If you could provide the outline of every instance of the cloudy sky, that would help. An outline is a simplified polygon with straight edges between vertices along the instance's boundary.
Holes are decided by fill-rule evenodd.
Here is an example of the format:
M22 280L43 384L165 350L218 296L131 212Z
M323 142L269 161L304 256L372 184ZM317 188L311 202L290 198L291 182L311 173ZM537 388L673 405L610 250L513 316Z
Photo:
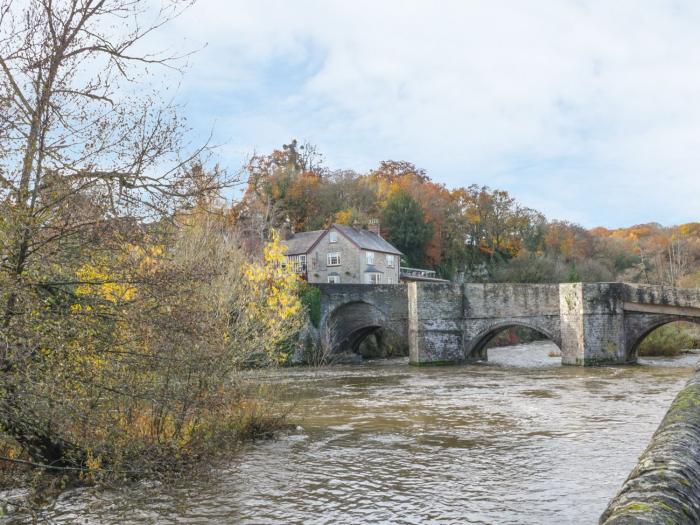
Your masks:
M410 1L406 0L332 1L201 0L161 35L174 47L204 48L194 55L178 92L195 133L205 136L213 127L220 163L234 171L252 151L267 152L295 137L318 145L330 167L366 171L385 159L408 160L427 170L430 177L451 187L477 183L508 190L524 204L541 210L550 218L568 219L589 226L623 226L652 221L668 224L700 220L700 2L637 0Z

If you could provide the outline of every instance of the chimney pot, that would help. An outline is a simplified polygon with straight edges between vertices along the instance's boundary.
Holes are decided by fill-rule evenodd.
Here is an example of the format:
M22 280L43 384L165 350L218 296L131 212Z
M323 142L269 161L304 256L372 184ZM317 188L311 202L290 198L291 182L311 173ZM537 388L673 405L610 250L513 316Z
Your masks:
M380 224L378 219L371 219L369 220L368 229L369 231L376 234L376 235L380 235Z

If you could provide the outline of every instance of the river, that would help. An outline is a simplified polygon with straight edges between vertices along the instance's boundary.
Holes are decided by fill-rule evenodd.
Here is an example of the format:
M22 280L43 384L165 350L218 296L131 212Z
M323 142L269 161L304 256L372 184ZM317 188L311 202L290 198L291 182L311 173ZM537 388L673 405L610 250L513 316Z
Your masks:
M283 383L298 405L292 417L298 429L277 440L247 445L233 462L204 479L189 480L172 487L143 483L108 491L86 489L65 493L48 515L56 523L127 524L185 523L190 524L351 524L368 523L593 524L630 471L674 397L690 375L697 355L641 360L639 366L593 368L561 367L558 358L547 355L557 348L547 341L489 350L489 363L469 366L421 368L409 367L406 360L389 360L320 369L286 369L274 372L270 380Z

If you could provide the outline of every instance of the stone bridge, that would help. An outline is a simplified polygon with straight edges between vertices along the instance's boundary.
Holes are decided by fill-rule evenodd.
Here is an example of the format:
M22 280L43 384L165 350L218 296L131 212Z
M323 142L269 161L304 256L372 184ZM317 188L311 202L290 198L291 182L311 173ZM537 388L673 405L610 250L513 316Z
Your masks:
M368 335L374 334L395 347L408 347L410 364L447 364L486 360L486 347L496 334L509 327L522 326L536 331L556 343L562 351L562 364L585 365L635 363L639 344L652 331L662 325L676 321L700 322L700 289L685 289L621 283L509 284L410 283L406 285L321 285L321 334L327 334L333 353L354 352Z

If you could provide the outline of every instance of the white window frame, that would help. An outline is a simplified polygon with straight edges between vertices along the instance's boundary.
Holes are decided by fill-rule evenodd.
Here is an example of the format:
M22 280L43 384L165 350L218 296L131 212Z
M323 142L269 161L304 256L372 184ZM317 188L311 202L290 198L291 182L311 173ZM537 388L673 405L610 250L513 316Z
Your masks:
M394 277L390 275L387 275L386 284L396 284L394 280Z
M338 239L337 234L337 232L333 230L332 229L329 233L329 243L337 243Z
M327 266L340 266L341 264L341 253L339 252L328 252L327 255Z
M381 284L381 276L382 274L377 272L373 272L371 273L367 273L367 284L372 284L376 285Z
M366 264L369 265L374 265L375 257L375 253L372 251L366 251Z
M327 278L327 282L333 284L339 284L340 282L340 276L338 275L328 275Z
M395 266L395 256L390 254L387 254L386 257L386 266L389 268L394 268Z

